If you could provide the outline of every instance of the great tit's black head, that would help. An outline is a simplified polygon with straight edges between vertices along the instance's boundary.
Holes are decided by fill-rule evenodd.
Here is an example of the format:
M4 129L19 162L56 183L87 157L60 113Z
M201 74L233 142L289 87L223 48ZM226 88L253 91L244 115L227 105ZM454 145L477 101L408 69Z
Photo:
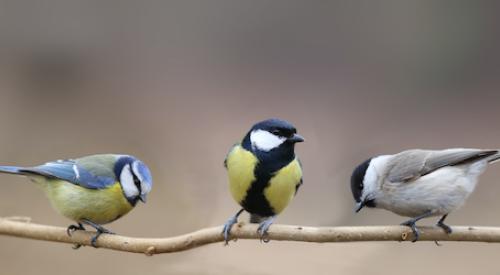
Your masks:
M261 151L267 152L284 145L292 146L296 143L304 141L304 138L298 134L296 128L290 123L284 120L274 118L266 120L257 123L253 126L249 132L246 137L250 143L252 147L257 149Z
M357 203L356 212L359 212L364 206L371 207L375 207L375 201L372 199L368 199L365 197L363 197L363 193L365 186L365 176L368 169L370 165L372 159L370 158L362 163L354 169L351 178L351 189L354 199Z

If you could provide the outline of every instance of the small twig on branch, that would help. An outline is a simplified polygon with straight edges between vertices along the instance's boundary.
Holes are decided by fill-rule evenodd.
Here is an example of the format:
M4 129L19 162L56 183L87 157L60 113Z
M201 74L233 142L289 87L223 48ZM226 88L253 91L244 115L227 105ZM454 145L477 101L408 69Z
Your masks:
M271 225L267 239L278 241L292 241L322 243L333 242L395 241L411 241L413 236L409 228L401 226L370 226L348 227L312 227L281 225ZM212 227L179 236L167 238L136 238L105 234L100 236L97 242L97 247L127 252L142 253L149 255L182 251L213 243L222 242L222 227ZM85 231L75 231L71 237L67 235L66 228L43 225L17 221L5 218L0 218L0 235L5 235L40 240L85 245L90 245L90 239L96 233ZM420 227L420 241L453 241L476 242L500 242L500 228L492 227L479 227L453 226L453 233L448 235L439 227ZM244 224L240 223L232 227L231 238L236 239L259 239L256 224Z

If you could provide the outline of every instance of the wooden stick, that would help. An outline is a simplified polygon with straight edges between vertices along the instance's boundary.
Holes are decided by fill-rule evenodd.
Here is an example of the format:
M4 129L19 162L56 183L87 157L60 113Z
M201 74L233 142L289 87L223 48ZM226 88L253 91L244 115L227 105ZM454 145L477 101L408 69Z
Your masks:
M312 227L285 225L271 225L267 239L277 241L290 241L319 243L338 242L394 241L411 241L414 237L409 227L399 226L319 227ZM166 238L135 238L117 235L102 234L97 241L97 247L126 252L141 253L148 255L177 252L195 248L208 244L221 242L221 247L223 242L222 227L211 227L183 235ZM6 218L0 218L0 235L12 236L31 239L75 244L89 246L91 238L96 232L82 231L75 231L71 237L67 235L66 228L35 224ZM500 243L500 228L490 227L452 226L453 233L448 235L439 227L419 227L420 233L420 241L452 241ZM239 223L232 227L231 239L261 239L257 232L257 225ZM230 245L238 245L231 242Z

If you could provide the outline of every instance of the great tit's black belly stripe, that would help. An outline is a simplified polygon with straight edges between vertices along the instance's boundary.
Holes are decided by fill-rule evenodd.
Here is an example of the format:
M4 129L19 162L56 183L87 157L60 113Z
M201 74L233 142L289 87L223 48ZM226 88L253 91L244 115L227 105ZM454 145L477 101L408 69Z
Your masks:
M286 151L277 149L267 152L254 153L259 160L259 162L254 170L256 180L251 184L244 199L241 203L242 207L249 213L258 215L264 217L274 216L276 214L264 194L264 190L270 183L271 179L277 171L286 166L295 159L295 155Z
M257 180L253 182L248 190L244 200L243 200L241 204L244 209L249 213L256 214L263 217L267 217L275 215L274 211L267 200L264 195L264 189L269 185L269 181L271 178L271 174L265 175L260 175L260 176L256 173Z

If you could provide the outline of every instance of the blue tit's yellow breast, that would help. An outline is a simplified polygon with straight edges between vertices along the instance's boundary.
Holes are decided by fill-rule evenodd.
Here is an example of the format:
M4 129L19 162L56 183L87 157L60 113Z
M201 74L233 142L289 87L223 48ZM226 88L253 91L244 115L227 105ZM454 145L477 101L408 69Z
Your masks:
M298 185L300 184L302 177L302 170L300 164L297 159L295 159L287 165L276 172L270 180L269 184L264 190L264 195L276 214L278 214L284 210L294 196Z
M86 219L99 224L103 224L111 222L128 213L133 207L124 196L121 186L118 182L104 189L88 189L62 180L44 179L40 179L36 181L46 193L54 208L64 216L75 221Z
M237 202L241 204L246 197L247 191L255 180L254 170L259 160L250 152L239 145L235 145L228 155L226 160L226 164L228 173L230 191L232 196Z

